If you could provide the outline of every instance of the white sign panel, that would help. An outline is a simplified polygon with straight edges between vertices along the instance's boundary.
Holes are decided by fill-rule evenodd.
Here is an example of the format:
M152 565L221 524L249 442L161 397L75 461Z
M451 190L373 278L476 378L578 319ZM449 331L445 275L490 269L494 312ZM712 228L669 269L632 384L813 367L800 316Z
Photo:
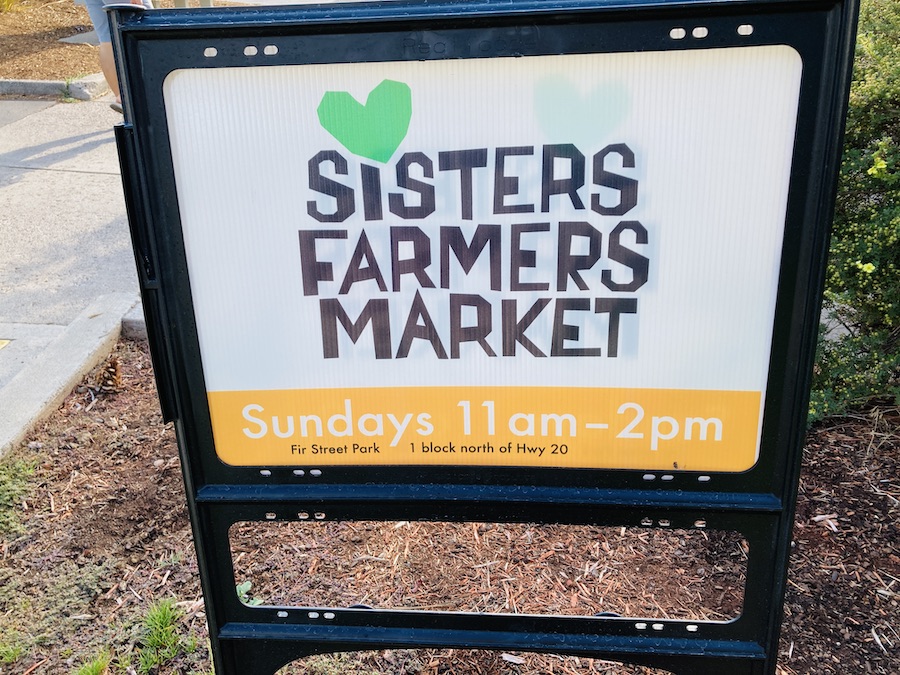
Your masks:
M380 464L476 465L744 471L757 461L802 67L799 55L786 45L665 52L183 70L168 76L164 91L183 233L217 453L232 465Z

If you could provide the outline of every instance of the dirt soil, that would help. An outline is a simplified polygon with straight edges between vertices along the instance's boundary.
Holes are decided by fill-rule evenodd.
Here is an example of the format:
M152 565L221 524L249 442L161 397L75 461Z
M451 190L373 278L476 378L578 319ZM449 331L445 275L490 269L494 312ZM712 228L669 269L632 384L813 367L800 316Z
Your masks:
M161 419L145 344L122 341L107 364L92 373L41 428L0 464L0 470L32 468L26 493L14 504L18 527L3 534L0 550L0 673L27 675L71 673L105 649L112 657L109 673L209 673L203 606L173 431ZM326 604L501 612L585 614L607 611L642 616L723 620L740 612L746 546L739 537L715 532L486 524L313 522L266 523L233 527L232 548L242 599L249 603ZM779 675L896 675L900 668L900 412L895 408L878 408L820 426L811 432L806 448L780 654ZM316 658L290 667L284 673L513 675L662 672L599 661L530 654L418 650ZM148 638L143 623L151 604L166 597L178 602L180 646L164 666L139 669Z

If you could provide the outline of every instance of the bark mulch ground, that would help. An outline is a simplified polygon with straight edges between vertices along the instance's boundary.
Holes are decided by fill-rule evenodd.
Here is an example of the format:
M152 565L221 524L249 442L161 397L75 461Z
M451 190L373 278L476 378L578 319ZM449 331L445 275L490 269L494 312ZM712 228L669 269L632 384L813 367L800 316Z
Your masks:
M92 24L84 6L74 4L73 0L19 0L7 10L0 12L0 79L13 79L63 81L94 73L100 72L97 47L89 45L75 45L59 42L61 38L69 37L92 30Z
M73 0L0 0L0 79L59 81L67 81L100 72L97 47L92 45L62 43L60 39L86 33L94 29L84 5L75 4ZM154 4L158 7L174 7L174 0L159 0ZM3 10L5 3L11 3L9 9ZM194 0L190 4L194 6L200 4Z
M112 658L109 673L209 673L204 613L173 432L161 419L145 344L123 341L105 366L97 370L23 446L0 464L0 497L16 494L0 517L0 673L36 675L70 673L105 649ZM606 611L638 616L721 620L740 614L746 547L740 536L717 532L468 523L309 522L237 525L232 532L232 548L242 599L251 603L350 605L487 612L589 614ZM895 674L900 672L900 410L875 408L816 427L809 435L799 498L779 666L780 675ZM322 657L289 667L291 673L527 674L648 673L661 672L593 660L529 654L419 650ZM167 597L177 602L177 650L163 666L139 667L149 647L145 620L152 604ZM31 472L18 491L9 487L9 476Z

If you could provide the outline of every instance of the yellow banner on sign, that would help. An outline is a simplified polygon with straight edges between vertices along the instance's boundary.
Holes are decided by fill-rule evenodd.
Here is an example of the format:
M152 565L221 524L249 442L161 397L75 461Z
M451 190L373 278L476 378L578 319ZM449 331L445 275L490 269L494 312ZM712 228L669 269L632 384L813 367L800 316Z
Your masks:
M751 468L757 460L761 392L607 388L531 387L406 387L380 388L208 392L216 450L220 460L235 466L416 465L458 465L712 471L740 472Z

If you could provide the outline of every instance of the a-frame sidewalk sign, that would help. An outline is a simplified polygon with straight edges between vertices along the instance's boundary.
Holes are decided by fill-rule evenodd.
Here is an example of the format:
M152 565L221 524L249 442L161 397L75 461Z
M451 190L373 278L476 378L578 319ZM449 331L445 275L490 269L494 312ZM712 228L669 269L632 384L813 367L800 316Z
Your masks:
M146 11L118 4L110 12L126 111L117 138L140 283L162 408L177 432L217 674L266 675L305 655L341 651L436 647L545 652L596 657L686 674L774 674L798 476L858 10L856 0L496 0L398 2ZM743 607L731 621L685 621L634 616L483 613L333 606L249 606L236 593L229 528L240 522L301 521L332 520L522 523L725 530L749 544Z

